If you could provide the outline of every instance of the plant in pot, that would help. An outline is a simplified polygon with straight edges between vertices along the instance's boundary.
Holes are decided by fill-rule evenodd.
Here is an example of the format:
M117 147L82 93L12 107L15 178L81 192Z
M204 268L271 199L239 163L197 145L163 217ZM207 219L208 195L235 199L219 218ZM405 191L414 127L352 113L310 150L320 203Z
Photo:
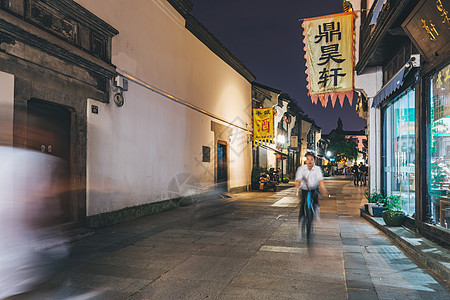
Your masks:
M386 209L384 207L386 200L380 191L375 190L371 193L365 192L364 194L368 202L365 206L365 210L371 215L381 217L382 211Z
M386 199L386 210L382 214L383 219L387 226L400 226L402 225L406 215L404 214L406 213L401 210L402 209L401 205L405 202L401 200L401 196L399 195L391 195L393 196L388 196Z

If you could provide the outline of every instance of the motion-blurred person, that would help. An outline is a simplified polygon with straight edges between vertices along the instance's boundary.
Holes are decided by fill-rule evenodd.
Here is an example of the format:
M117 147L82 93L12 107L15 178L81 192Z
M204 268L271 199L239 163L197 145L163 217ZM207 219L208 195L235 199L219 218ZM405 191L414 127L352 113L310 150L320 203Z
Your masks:
M315 208L316 214L317 219L320 220L320 210L318 200L318 188L322 194L329 196L327 189L325 188L322 171L320 167L315 165L315 158L314 154L310 153L305 154L306 159L305 164L299 167L296 173L296 185L295 189L296 191L296 195L299 195L299 189L301 186L301 193L300 195L301 199L300 204L299 219L299 223L305 215L304 206L308 193L311 192L311 196L313 200L313 207Z
M58 172L61 160L54 156L19 148L14 148L1 143L0 148L0 216L0 299L24 293L34 289L37 285L43 283L56 269L59 264L67 255L66 240L55 226L59 219L61 212L58 196L60 192L55 177ZM0 134L5 139L5 132Z

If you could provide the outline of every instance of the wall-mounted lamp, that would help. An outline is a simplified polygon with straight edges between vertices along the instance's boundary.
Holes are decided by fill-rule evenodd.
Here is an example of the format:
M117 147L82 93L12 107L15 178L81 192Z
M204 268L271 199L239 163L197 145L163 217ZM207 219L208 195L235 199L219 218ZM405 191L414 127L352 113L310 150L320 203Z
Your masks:
M124 102L124 98L123 93L124 91L128 91L128 80L124 78L119 75L116 75L113 80L114 88L113 86L113 91L117 92L114 96L114 103L119 107L123 106Z

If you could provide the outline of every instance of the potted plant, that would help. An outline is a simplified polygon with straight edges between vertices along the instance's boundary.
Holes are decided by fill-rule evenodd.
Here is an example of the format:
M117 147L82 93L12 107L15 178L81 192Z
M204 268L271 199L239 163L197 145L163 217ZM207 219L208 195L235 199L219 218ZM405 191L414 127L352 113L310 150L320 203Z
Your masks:
M372 208L373 212L373 216L376 217L382 217L382 213L387 210L386 205L386 198L382 197L384 198L379 199L379 200L376 205L375 204Z
M405 202L401 200L401 196L399 195L393 195L386 198L386 211L383 211L382 215L383 219L387 226L400 226L402 225L406 215L404 214L406 213L401 210L402 209L401 204Z
M384 207L386 200L380 191L375 190L371 193L365 192L364 194L366 198L368 201L368 203L364 205L365 207L366 212L373 216L376 216L381 217L382 211L386 209Z

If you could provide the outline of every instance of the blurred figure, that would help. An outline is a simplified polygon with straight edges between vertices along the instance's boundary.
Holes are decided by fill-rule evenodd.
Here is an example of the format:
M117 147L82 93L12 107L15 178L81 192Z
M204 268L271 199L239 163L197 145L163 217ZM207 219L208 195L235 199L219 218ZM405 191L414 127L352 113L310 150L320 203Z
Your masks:
M366 186L367 181L366 178L367 170L367 166L362 162L361 162L359 167L360 185L362 186L364 182L364 186Z
M62 192L56 183L62 159L35 151L0 145L0 202L0 299L27 292L46 280L56 269L60 262L67 256L68 252L65 239L56 225L61 217L60 203L58 196Z
M355 163L352 168L352 170L354 181L354 185L357 186L359 185L359 168L356 162Z
M309 191L311 193L313 201L313 206L316 211L316 216L320 221L320 210L318 200L318 190L320 189L323 195L329 196L328 192L325 186L322 172L321 168L315 165L315 157L313 153L306 153L305 157L306 157L305 165L299 167L296 173L296 186L295 188L297 197L299 194L301 198L300 205L299 218L299 222L301 221L305 214L304 208L306 199ZM301 187L301 194L298 192Z

